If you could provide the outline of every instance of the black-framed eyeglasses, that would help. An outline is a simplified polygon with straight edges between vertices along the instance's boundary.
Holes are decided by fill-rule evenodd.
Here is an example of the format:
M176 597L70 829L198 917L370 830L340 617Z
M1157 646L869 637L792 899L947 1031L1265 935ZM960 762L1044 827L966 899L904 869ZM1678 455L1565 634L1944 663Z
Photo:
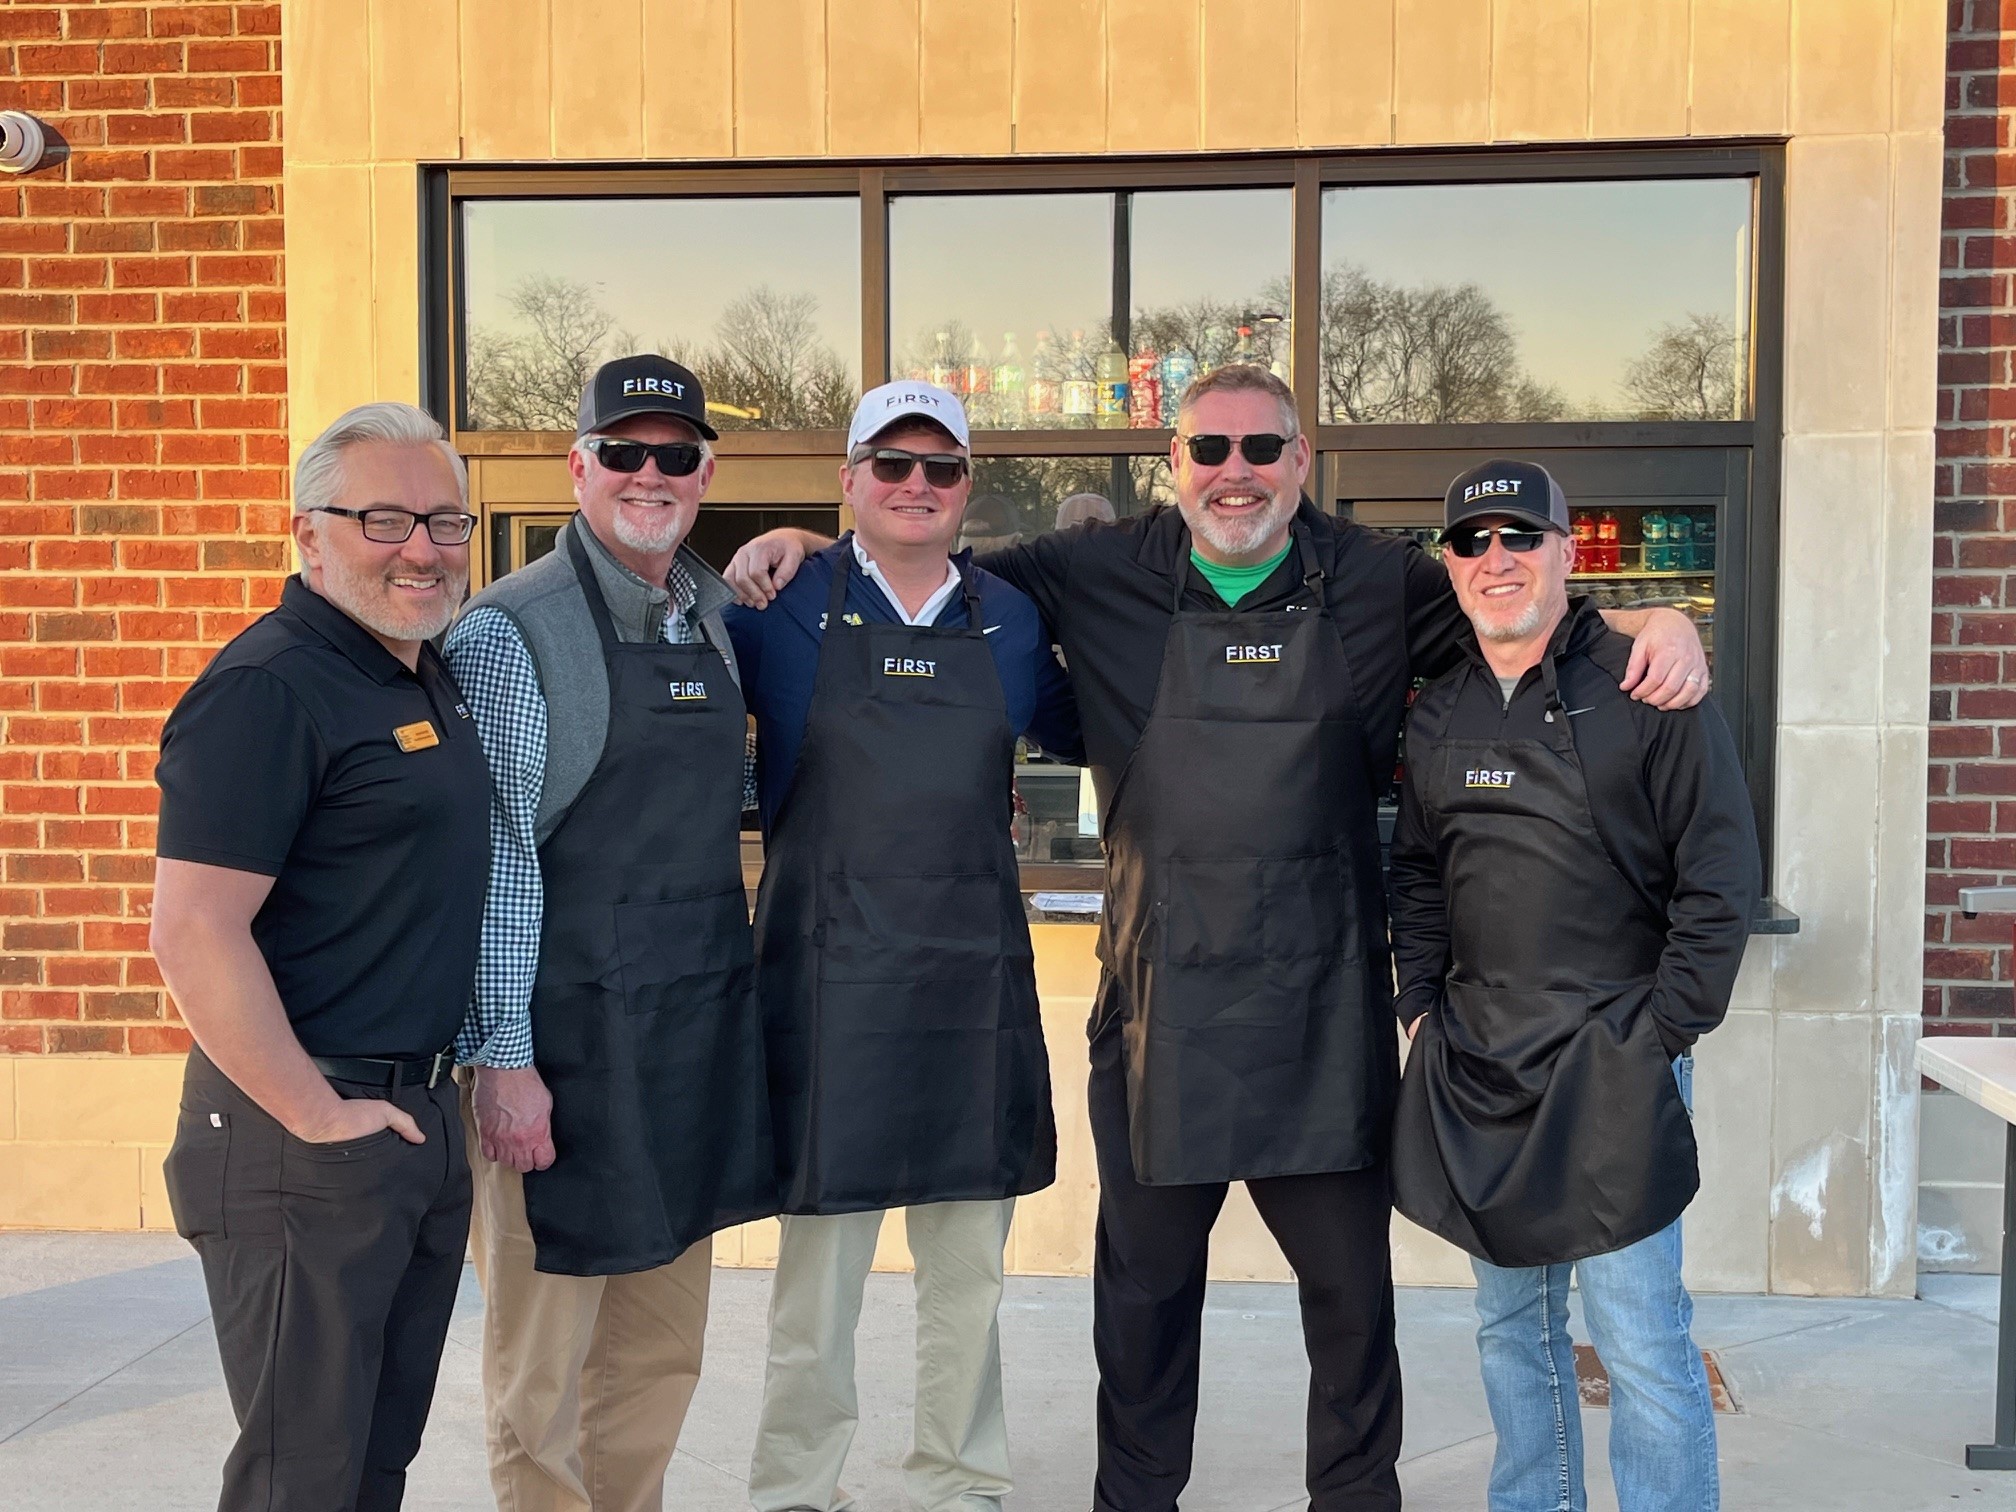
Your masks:
M430 539L435 545L454 546L467 544L477 522L477 515L460 511L436 511L423 514L396 507L376 506L360 510L331 506L315 506L308 512L322 512L357 520L366 539L378 544L401 544L409 539L423 519Z
M614 437L592 436L580 442L581 448L595 456L602 466L616 472L630 474L641 470L647 459L655 461L659 472L668 478L688 476L697 470L704 455L704 448L697 442L650 443Z
M1527 553L1537 549L1551 532L1528 526L1505 524L1493 527L1477 526L1459 528L1450 534L1444 545L1457 556L1468 559L1481 557L1487 554L1494 537L1502 543L1508 552Z
M858 448L849 459L856 466L863 461L870 462L873 476L884 484L897 485L907 481L917 464L922 464L926 483L935 488L944 489L955 487L968 473L968 458L950 453L924 454L896 448Z
M1270 433L1252 434L1236 438L1223 434L1205 433L1178 437L1186 446L1193 463L1204 466L1219 466L1229 459L1235 440L1242 454L1249 463L1260 467L1277 462L1293 437Z

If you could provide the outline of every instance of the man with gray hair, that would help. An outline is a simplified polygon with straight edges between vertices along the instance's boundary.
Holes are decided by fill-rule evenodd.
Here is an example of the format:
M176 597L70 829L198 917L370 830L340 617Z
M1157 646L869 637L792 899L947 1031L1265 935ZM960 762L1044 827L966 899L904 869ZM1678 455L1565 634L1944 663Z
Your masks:
M470 1213L470 1182L449 1068L475 965L487 868L488 769L462 696L433 647L466 591L471 527L464 469L434 420L405 404L375 403L345 413L298 460L293 531L303 570L285 584L280 605L228 643L180 701L163 728L152 949L198 1046L192 1050L165 1179L177 1228L201 1255L228 1390L241 1432L224 1465L221 1509L336 1506L374 1512L397 1508L426 1419L459 1279Z
M475 1180L474 1257L486 1298L483 1371L492 1488L508 1512L655 1512L701 1366L714 1231L778 1211L762 1028L753 988L753 942L740 866L746 719L732 647L719 615L733 595L685 543L715 469L701 383L684 367L649 353L606 362L585 385L569 464L579 509L551 553L481 592L450 634L445 653L468 695L493 776L492 871L473 1005L458 1043Z

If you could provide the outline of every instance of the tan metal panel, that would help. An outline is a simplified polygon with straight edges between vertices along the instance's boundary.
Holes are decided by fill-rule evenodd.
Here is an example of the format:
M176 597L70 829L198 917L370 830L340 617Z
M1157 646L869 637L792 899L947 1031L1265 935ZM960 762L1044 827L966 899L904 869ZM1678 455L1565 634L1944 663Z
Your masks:
M1236 150L1291 147L1296 144L1298 76L1287 50L1296 36L1297 0L1204 0L1204 142L1207 149Z
M643 139L646 156L680 158L732 157L734 150L734 0L643 0ZM676 58L677 66L664 66Z
M1000 155L1013 149L1012 87L1015 31L1014 0L920 0L920 140L923 153L935 155Z
M1016 0L1014 33L1015 151L1028 153L1099 152L1106 147L1106 88L1105 16L1102 0Z
M1394 64L1394 0L1360 0L1352 4L1303 4L1300 15L1296 89L1298 142L1303 147L1385 145L1393 141Z
M1202 90L1199 7L1190 3L1171 5L1165 0L1110 0L1107 8L1108 84L1108 150L1119 152L1190 151L1202 146Z
M552 111L555 152L568 158L637 158L643 153L643 0L567 0L553 15L551 43Z
M1690 57L1690 133L1697 135L1777 134L1785 130L1789 76L1789 0L1694 0Z
M827 72L827 150L839 156L897 156L917 154L920 140L919 62L921 45L920 0L829 0L827 15L827 55L835 64Z
M1689 0L1591 0L1590 31L1591 135L1600 138L1646 138L1686 134L1689 18Z
M1494 141L1579 140L1587 135L1589 95L1589 0L1494 0L1491 22L1492 60L1490 72L1491 136Z
M551 26L549 0L483 0L463 6L460 41L461 74L467 85L461 93L463 156L470 161L546 158L552 151Z
M363 162L372 156L370 121L371 80L368 0L291 0L284 9L282 63L287 159L290 167L298 163Z
M1396 141L1409 144L1468 143L1488 141L1491 50L1491 0L1396 0L1394 23L1394 85Z
M821 0L736 0L735 94L736 154L745 157L817 156L827 151L825 126L827 77L825 8Z
M1891 129L1891 61L1893 0L1794 0L1791 33L1791 129L1794 134L1883 132Z

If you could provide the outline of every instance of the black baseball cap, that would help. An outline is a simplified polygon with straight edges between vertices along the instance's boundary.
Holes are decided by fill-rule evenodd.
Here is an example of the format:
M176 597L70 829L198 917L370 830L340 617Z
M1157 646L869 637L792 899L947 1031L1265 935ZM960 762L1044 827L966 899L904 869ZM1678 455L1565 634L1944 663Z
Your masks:
M1445 524L1439 539L1446 542L1454 530L1476 519L1494 516L1508 516L1567 535L1570 531L1568 505L1560 485L1544 468L1529 462L1495 458L1460 474L1450 485L1445 498Z
M708 441L719 439L716 431L707 423L704 394L699 379L685 367L657 354L642 354L610 360L597 369L582 390L576 435L585 435L636 415L666 414L688 422Z

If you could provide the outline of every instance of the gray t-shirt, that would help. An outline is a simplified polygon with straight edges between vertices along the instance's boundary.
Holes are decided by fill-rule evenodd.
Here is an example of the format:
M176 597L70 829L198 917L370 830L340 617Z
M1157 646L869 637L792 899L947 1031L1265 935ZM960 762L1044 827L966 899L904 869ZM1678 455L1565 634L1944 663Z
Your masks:
M1510 677L1498 676L1497 680L1500 686L1505 707L1509 708L1510 702L1521 679L1519 676Z

